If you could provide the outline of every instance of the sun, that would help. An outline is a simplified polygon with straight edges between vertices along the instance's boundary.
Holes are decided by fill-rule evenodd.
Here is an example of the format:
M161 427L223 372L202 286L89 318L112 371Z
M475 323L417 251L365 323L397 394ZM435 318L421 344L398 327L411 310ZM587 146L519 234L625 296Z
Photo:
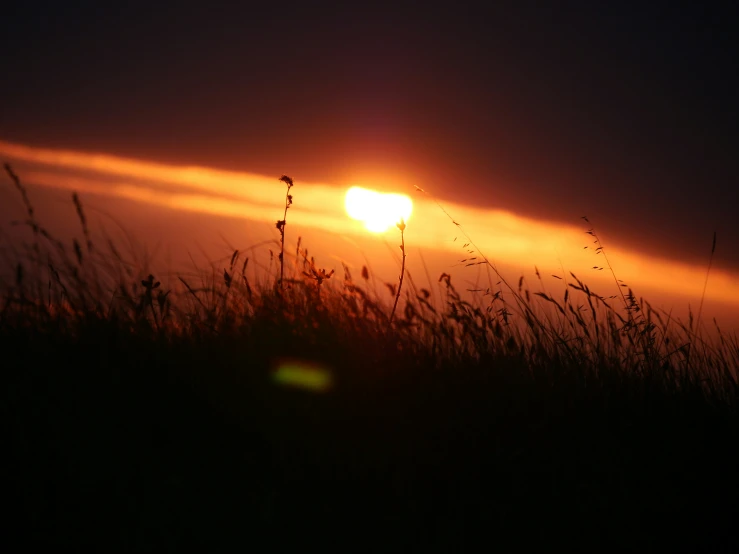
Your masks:
M394 226L402 219L407 221L412 211L412 201L408 196L400 194L384 193L356 186L347 189L345 197L345 208L348 215L353 219L364 222L366 229L371 232L381 233Z

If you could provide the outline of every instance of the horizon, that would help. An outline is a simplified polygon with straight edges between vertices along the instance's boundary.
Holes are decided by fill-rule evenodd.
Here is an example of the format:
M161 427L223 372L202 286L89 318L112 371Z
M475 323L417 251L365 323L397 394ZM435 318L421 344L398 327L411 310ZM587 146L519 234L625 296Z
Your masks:
M305 183L295 175L295 202L288 215L288 252L293 250L298 234L325 268L340 271L342 261L357 269L369 256L380 279L392 283L397 274L397 256L392 252L398 237L394 226L380 232L369 232L362 221L353 220L344 206L347 191L353 186L405 195L413 200L413 212L406 231L410 273L416 276L447 273L477 289L481 279L492 284L479 267L466 267L468 260L482 258L470 245L463 249L465 231L488 260L509 280L525 277L530 287L557 288L570 278L570 271L604 297L616 294L615 277L659 309L686 321L689 307L695 314L703 293L708 263L694 266L679 259L658 258L630 249L617 238L599 234L616 276L612 275L587 234L590 225L578 217L579 223L565 224L535 220L504 210L484 209L473 205L440 201L431 193L400 183L348 183L344 185ZM187 233L162 226L154 237L134 217L135 206L150 205L159 219L166 210L189 215L191 229L203 215L214 218L205 228L191 235L203 240L210 233L209 247L199 246L204 264L230 255L212 239L218 233L226 242L234 239L219 233L218 226L226 218L234 221L222 227L239 233L240 220L255 244L275 241L274 223L280 216L285 199L278 178L201 166L164 164L101 153L39 148L0 141L0 157L9 162L27 187L79 193L84 205L95 210L101 198L133 201L132 207L106 206L108 215L120 221L132 223L125 231L149 236L140 244L145 250L157 245L179 251L179 267L184 270L192 254L184 244ZM722 327L739 330L739 272L713 267L708 279L701 321L711 333L714 316ZM52 229L66 225L73 234L76 225L74 213L69 210L64 225L56 212L47 213L43 224ZM7 198L16 193L7 185L2 192ZM537 283L536 270L543 278ZM461 224L457 229L451 218Z

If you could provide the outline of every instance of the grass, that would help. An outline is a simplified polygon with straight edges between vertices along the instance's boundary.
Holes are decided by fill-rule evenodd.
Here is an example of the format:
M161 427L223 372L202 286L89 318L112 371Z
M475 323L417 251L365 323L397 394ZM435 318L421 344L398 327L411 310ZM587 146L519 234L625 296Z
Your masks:
M364 267L358 281L345 266L343 280L320 268L300 242L288 261L284 235L292 178L281 178L289 189L280 230L279 266L255 269L243 251L199 273L161 279L110 240L102 249L88 227L80 198L74 196L84 241L62 244L38 222L22 180L5 167L25 204L31 243L6 245L0 311L0 347L3 353L2 397L6 502L12 513L7 536L27 548L110 551L252 550L288 551L315 546L323 550L420 551L528 550L561 546L582 550L734 551L739 545L734 523L739 501L739 379L739 342L719 329L714 340L658 311L629 291L622 308L597 294L573 274L561 275L562 292L531 291L523 278L512 286L468 237L475 255L491 272L491 285L467 301L448 274L440 275L437 292L416 287L403 264L392 307L371 287L371 273Z

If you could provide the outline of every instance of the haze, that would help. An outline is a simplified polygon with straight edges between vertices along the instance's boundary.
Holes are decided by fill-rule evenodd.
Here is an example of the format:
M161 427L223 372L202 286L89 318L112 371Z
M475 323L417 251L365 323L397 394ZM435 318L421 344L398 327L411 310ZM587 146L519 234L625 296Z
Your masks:
M586 221L575 219L571 225L529 218L512 212L450 202L440 202L433 194L401 183L373 182L335 184L297 182L292 192L295 200L289 214L288 241L291 252L299 235L323 268L341 271L342 261L357 271L368 262L381 280L392 283L396 277L398 230L384 221L381 229L371 228L346 212L345 200L350 187L361 185L371 200L372 190L392 190L412 198L413 212L406 230L410 271L422 287L435 288L433 281L443 272L450 273L468 288L488 287L495 282L481 263L486 256L511 282L524 275L533 290L562 287L572 272L605 297L618 292L607 266L601 255L596 254ZM69 192L78 191L100 230L121 226L138 238L141 249L163 248L169 252L167 272L191 268L193 253L204 263L230 257L233 248L263 243L261 258L266 265L266 253L278 236L274 227L284 205L284 187L275 177L205 167L168 165L103 154L46 149L0 142L0 155L11 163L31 190L32 197L46 205L39 215L45 225L73 236L76 232L76 216L69 199ZM630 250L608 235L599 234L618 277L666 313L685 319L690 304L695 311L702 294L707 264L695 265L680 259L661 258ZM736 326L739 309L739 274L723 269L711 272L704 309L705 318L719 317L723 326ZM7 180L2 190L4 222L24 217L20 199ZM538 270L544 281L539 285L534 272Z

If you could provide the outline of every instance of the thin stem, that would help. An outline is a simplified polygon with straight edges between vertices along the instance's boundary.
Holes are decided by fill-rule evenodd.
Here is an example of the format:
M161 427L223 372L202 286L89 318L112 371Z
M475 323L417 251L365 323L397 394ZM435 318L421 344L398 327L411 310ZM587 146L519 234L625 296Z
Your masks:
M405 247L404 240L404 234L405 224L402 218L401 219L397 226L400 230L401 234L401 243L400 248L402 252L402 256L401 271L399 279L399 284L390 318L390 322L392 325L401 293L404 278L406 257Z
M614 270L607 257L605 249L599 237L595 231L593 227L591 227L588 232L596 239L598 247L598 251L603 254L605 261L617 287L625 307L630 315L629 305L624 294L622 289L621 284L617 278ZM590 221L583 215L583 219L590 225Z
M285 204L283 219L277 221L276 226L280 233L281 237L281 250L279 255L280 267L280 274L279 285L281 290L284 290L284 258L285 238L286 216L288 208L292 205L292 196L289 192L293 185L293 180L286 175L282 175L279 180L285 183L287 187L286 191Z
M284 289L283 281L284 279L284 254L285 236L286 216L289 205L288 203L289 191L290 187L288 185L286 193L285 206L282 223L281 232L281 241L280 264L280 286Z

